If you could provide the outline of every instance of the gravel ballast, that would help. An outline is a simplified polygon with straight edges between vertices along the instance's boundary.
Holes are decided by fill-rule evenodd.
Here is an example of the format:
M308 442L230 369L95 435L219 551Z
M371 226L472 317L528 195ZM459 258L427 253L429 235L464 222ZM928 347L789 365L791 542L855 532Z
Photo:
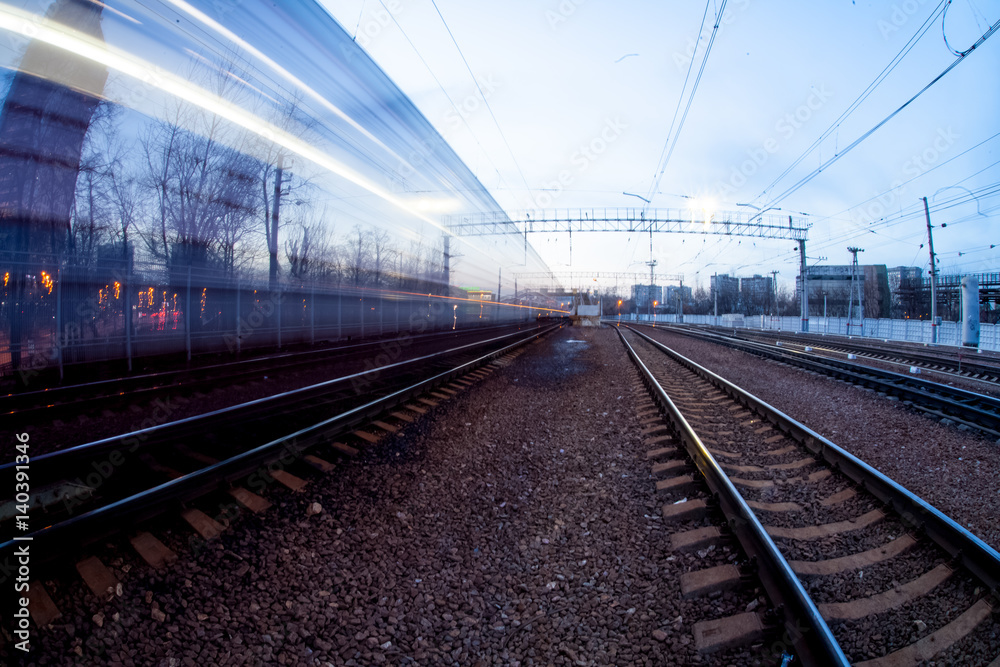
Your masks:
M758 604L754 589L731 591L713 599L681 600L679 578L684 572L737 559L736 551L724 545L701 554L670 554L670 526L664 526L636 413L632 367L612 330L565 329L529 347L529 351L329 476L316 476L302 493L267 489L274 506L266 514L244 518L199 552L184 548L183 528L162 519L161 538L179 550L180 559L163 572L153 572L127 552L103 554L122 580L124 593L109 603L97 600L77 581L58 583L54 597L66 616L38 634L37 664L208 665L212 664L367 665L377 664L470 665L752 665L754 647L704 656L696 653L690 631L696 621L728 615Z

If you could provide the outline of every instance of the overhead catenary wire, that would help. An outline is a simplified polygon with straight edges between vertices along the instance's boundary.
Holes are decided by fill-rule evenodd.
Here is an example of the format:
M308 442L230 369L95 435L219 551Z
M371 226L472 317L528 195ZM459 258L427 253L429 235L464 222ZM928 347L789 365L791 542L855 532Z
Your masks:
M834 122L802 153L751 201L755 202L763 197L821 145L830 135L839 130L844 121L856 111L859 107L885 80L928 31L932 26L935 19L942 14L946 5L946 0L942 0L900 50L875 78Z
M498 169L492 160L468 122L465 115L461 111L446 89L410 38L406 32L398 22L393 12L389 11L383 0L378 1L402 35L426 69L455 111L458 117L464 125L490 164L500 177L502 181L504 180Z
M682 116L672 136L668 136L667 140L669 147L665 157L660 165L653 184L648 193L646 199L650 201L659 188L660 183L668 165L689 112L701 80L716 38L726 6L728 0L723 0L720 4L717 12L714 25L696 78L693 84ZM685 91L682 89L678 107ZM648 207L648 203L644 205L644 210Z
M526 189L530 190L530 187L511 147L493 111L488 99L484 93L479 81L473 72L461 48L436 3L436 0L431 0L431 3L439 17L460 56L482 99L489 113L522 181Z
M959 56L920 90L871 128L856 139L843 150L824 162L818 167L762 207L764 209L775 207L826 169L847 154L904 110L912 103L944 77L975 50L980 46L1000 28L1000 20L997 20L964 54Z

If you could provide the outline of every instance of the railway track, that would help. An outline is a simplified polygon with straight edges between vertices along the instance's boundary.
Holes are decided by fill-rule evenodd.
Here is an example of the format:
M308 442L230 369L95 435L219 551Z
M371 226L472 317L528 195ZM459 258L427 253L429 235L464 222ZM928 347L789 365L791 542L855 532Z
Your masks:
M906 405L939 419L982 432L994 438L1000 438L1000 398L945 385L917 375L897 373L847 361L812 354L806 349L799 351L762 343L742 340L707 332L671 327L672 332L712 342L854 384L900 400Z
M792 652L805 665L862 665L869 667L916 665L932 659L938 664L995 665L1000 653L1000 621L997 616L1000 554L921 499L802 424L636 330L618 332L661 411L673 425L661 449L652 451L665 519L679 525L672 539L674 548L704 548L733 534L750 558L752 567L725 566L686 574L681 584L688 594L703 594L738 585L748 569L755 569L774 607L769 614L754 610L694 626L695 642L709 647L725 637L761 642L762 664L778 664ZM718 508L725 516L726 526L700 525L697 521Z
M994 384L1000 382L1000 358L994 353L979 353L975 350L953 350L943 347L935 347L933 354L926 352L927 348L916 344L893 344L889 342L878 344L869 340L807 334L790 335L779 332L763 332L741 331L729 337L758 342L772 342L776 340L799 347L809 347L818 352L825 351L838 354L854 354L858 357L895 365L916 367L945 375L951 375L975 381ZM722 334L720 330L713 331Z
M223 529L229 518L223 504L257 512L269 504L254 492L276 482L298 491L304 484L301 470L329 471L337 459L348 456L394 432L519 353L526 344L562 325L558 323L525 332L507 333L386 366L360 390L354 382L365 374L354 374L271 397L32 458L30 462L31 505L26 522L39 528L27 534L15 530L15 515L26 514L10 503L0 506L0 522L4 537L0 547L0 565L12 566L17 539L31 541L36 569L67 552L112 534L133 530L141 521L175 509L206 540ZM163 545L147 533L139 533L132 543L151 564L162 565ZM0 476L13 486L14 464L0 466ZM142 550L135 539L152 548L152 552Z
M205 388L261 378L265 374L273 375L325 365L343 363L356 359L372 358L397 343L397 339L391 338L338 346L281 353L230 362L125 376L28 391L13 392L0 396L0 412L13 426L37 424L39 420L67 419L89 411L112 409L136 404L139 400L152 401L167 392L192 394ZM495 336L498 332L524 330L537 326L520 324L461 330L406 335L407 354L419 355L445 345Z

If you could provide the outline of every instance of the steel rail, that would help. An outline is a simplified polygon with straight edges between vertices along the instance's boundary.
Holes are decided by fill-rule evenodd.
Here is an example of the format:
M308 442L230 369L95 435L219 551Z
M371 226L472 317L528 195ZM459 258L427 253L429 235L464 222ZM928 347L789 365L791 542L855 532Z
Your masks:
M645 383L677 428L679 435L696 466L717 498L730 527L748 556L755 560L762 583L770 598L780 608L786 632L798 652L803 664L818 667L847 667L849 662L811 598L756 516L679 410L639 357L620 329L615 327L630 356L640 371Z
M390 338L319 349L280 353L221 363L110 378L89 382L58 386L26 392L12 392L0 395L0 413L20 419L29 413L54 408L77 408L84 405L117 398L127 391L129 395L192 387L222 379L235 380L267 370L291 368L345 355L362 353L367 349L376 350L395 339ZM411 342L446 338L526 326L522 323L494 326L456 331L444 331L407 335L407 341ZM207 375L215 371L224 371L222 375ZM77 395L90 393L81 399ZM94 391L103 392L95 395Z
M736 339L716 334L698 334L671 328L672 332L697 338L711 338L719 344L786 363L853 383L874 388L910 401L919 409L957 421L1000 438L1000 399L923 379L889 371L824 357L818 357L802 351L779 349L765 343Z
M635 333L701 377L707 380L749 409L755 412L883 502L900 515L904 523L925 534L952 557L963 565L995 595L1000 594L1000 554L995 550L932 505L844 449L767 403L709 370L686 358L645 334L629 327Z
M283 410L293 401L300 402L313 400L330 392L334 387L364 378L370 371L362 371L311 385L204 413L48 453L32 459L33 473L37 474L37 465L48 465L52 461L59 461L71 467L96 456L110 454L125 443L141 442L141 449L148 449L167 440L174 440L203 433L208 424L216 422L223 424L243 421L249 415L259 416L262 410ZM513 332L488 339L465 344L458 347L382 366L377 370L385 372L411 365L424 364L458 352L498 342L525 333ZM16 464L9 462L0 465L0 476L12 470ZM551 325L547 332L557 325Z
M85 536L91 541L112 532L108 527L120 528L122 524L143 520L164 512L175 503L191 500L211 491L219 484L233 482L269 464L291 455L298 459L312 447L439 385L466 373L532 340L561 327L561 323L533 332L509 344L401 389L301 429L154 487L77 515L22 537L34 545L38 553L55 554L69 544L80 544ZM8 565L20 540L8 539L0 544L0 557ZM402 363L414 363L444 354L437 353ZM509 334L491 340L496 341L515 335ZM466 345L447 352L452 354ZM32 462L33 468L43 456ZM57 457L57 452L43 458Z
M791 335L791 332L778 332L789 337L784 339L800 345L823 346L835 351L855 353L878 360L885 361L892 359L898 362L916 366L925 367L941 372L941 366L960 376L979 374L1000 377L1000 365L983 363L985 361L1000 361L988 355L981 359L977 354L969 354L972 350L959 348L954 352L937 347L938 351L943 352L947 356L936 356L920 353L921 348L910 348L906 346L881 346L843 336L807 334L803 335ZM731 337L743 340L753 340L768 337L767 333L744 331Z

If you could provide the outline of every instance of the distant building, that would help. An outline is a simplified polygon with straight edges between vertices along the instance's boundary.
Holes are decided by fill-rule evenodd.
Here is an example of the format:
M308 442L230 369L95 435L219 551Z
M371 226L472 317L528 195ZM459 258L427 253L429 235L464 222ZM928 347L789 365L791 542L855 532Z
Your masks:
M808 297L811 315L822 316L824 312L824 302L827 315L833 317L846 317L851 303L852 265L821 265L807 268ZM859 289L855 293L853 305L858 308L857 299L860 297L863 316L869 318L888 318L891 306L891 296L887 269L885 265L859 265L854 279L858 282ZM796 289L801 290L801 277L796 277Z
M739 278L725 274L711 276L710 283L710 295L711 303L710 308L714 308L717 304L719 314L735 312L739 304L740 284Z
M776 307L773 277L769 276L754 275L753 277L740 278L740 300L743 312L748 315L760 315L770 313Z
M672 309L676 309L678 297L684 304L690 303L693 299L692 290L690 286L665 286L663 293L663 304Z
M655 285L632 285L632 299L638 312L647 312L652 301L663 304L662 291L662 287Z
M918 267L911 267L899 266L888 269L888 283L891 296L891 316L898 318L912 317L924 311L922 293L922 269Z

